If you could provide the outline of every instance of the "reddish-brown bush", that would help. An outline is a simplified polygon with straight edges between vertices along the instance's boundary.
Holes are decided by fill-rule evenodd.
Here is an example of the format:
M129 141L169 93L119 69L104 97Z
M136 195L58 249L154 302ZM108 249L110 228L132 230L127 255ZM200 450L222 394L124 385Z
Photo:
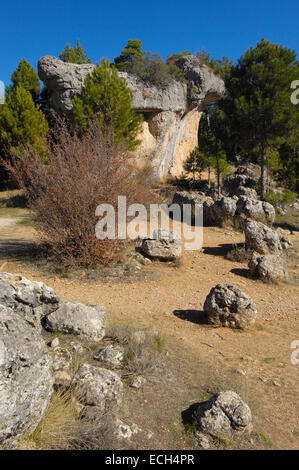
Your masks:
M134 203L148 203L152 197L151 182L151 173L149 168L137 169L133 155L114 141L113 132L105 130L105 134L96 121L90 123L89 130L81 137L69 131L67 122L59 120L57 126L58 132L49 142L47 163L43 162L37 152L32 149L27 150L25 159L14 156L11 163L7 165L12 176L16 180L28 199L30 208L35 212L38 231L52 252L66 265L74 264L88 266L92 266L120 258L122 253L123 242L116 240L98 240L95 235L95 227L99 219L95 214L96 207L104 202L114 205L116 215L118 196L126 196L128 205Z

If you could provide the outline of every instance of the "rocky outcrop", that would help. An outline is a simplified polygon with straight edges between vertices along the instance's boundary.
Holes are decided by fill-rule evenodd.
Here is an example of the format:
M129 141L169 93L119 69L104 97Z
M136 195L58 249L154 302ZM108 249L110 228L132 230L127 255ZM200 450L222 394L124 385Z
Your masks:
M200 404L196 413L196 417L199 430L202 433L213 438L220 438L225 436L229 436L234 432L244 433L252 431L252 418L251 411L247 404L241 399L239 395L232 391L224 391L214 396L206 402Z
M21 435L25 436L34 430L37 426L44 413L52 395L54 379L51 365L51 360L46 346L40 335L39 329L35 325L13 309L3 305L0 300L0 442ZM11 296L12 303L16 300Z
M238 328L242 329L250 326L254 324L258 316L258 313L255 305L249 296L236 287L225 284L219 284L211 290L204 304L204 312L206 313L210 323L220 326L225 326L233 328Z
M248 266L252 276L256 278L260 279L264 281L278 282L283 280L287 278L286 261L279 255L274 255L268 254L263 256L253 256L251 260L249 261Z
M242 194L252 198L256 195L256 191L254 189L258 182L258 178L255 173L250 167L240 166L234 174L229 176L223 180L223 188L226 193L231 197L236 195L238 196L242 195ZM242 188L247 188L247 190L241 189ZM255 191L247 191L251 189Z
M176 64L184 73L188 83L183 83L172 80L167 86L160 88L143 82L134 76L123 72L118 73L126 81L133 94L133 106L137 112L143 114L144 120L142 132L139 137L142 142L135 155L141 163L150 160L157 176L161 177L168 174L179 175L182 171L185 159L198 143L198 126L202 111L207 104L220 98L225 92L224 82L213 73L207 66L201 65L195 56L185 56L178 60ZM65 63L52 56L44 56L38 63L39 76L49 90L55 110L61 113L69 113L72 109L72 99L80 94L86 76L92 72L95 66L91 64L82 65Z

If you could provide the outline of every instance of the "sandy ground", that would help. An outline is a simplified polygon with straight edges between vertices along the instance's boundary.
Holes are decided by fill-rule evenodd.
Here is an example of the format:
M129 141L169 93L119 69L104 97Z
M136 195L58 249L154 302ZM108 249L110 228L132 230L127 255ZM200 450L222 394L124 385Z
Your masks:
M164 335L169 346L169 366L176 370L177 376L165 385L156 388L154 394L150 387L139 393L130 412L138 424L146 428L158 436L138 444L143 448L183 448L189 445L182 433L181 412L189 405L199 400L200 386L214 376L218 380L241 387L243 396L252 406L257 429L271 439L273 449L298 449L299 438L298 365L291 364L291 343L299 338L299 323L298 286L285 283L278 285L266 284L246 278L247 265L230 261L224 258L225 245L244 241L244 235L227 229L205 228L203 250L199 252L185 252L182 263L178 266L165 263L154 263L142 268L142 274L132 278L130 282L120 279L89 281L74 279L64 279L33 269L17 257L12 260L11 255L17 248L29 246L35 236L34 228L19 225L4 218L0 221L0 265L2 271L17 272L31 279L40 280L53 287L64 300L103 305L107 308L108 324L121 323L137 325L141 327L153 326ZM252 297L259 311L258 324L251 330L243 332L222 328L214 328L204 322L202 309L205 299L211 288L219 283L229 283L242 289ZM298 233L290 237L298 247ZM167 434L168 438L158 438L161 433Z

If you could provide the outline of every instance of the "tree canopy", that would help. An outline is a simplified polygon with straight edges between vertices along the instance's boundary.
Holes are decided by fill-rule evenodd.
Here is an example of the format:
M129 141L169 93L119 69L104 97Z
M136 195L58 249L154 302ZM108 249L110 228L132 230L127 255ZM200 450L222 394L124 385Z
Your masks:
M64 62L70 63L81 64L91 63L91 61L87 56L85 51L79 41L79 39L77 39L77 41L76 45L72 47L70 43L68 43L64 50L60 53L59 58Z

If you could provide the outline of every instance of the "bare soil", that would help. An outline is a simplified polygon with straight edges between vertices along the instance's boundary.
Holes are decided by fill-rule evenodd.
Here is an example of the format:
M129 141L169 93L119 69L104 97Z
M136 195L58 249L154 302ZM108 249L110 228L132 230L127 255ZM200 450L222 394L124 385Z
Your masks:
M244 235L229 229L213 228L204 228L204 244L202 252L185 252L182 261L179 265L168 263L154 263L134 272L129 278L112 277L93 281L84 277L84 273L80 278L63 278L34 267L23 258L37 238L34 228L19 222L31 216L26 209L11 209L9 214L0 208L0 261L1 271L21 274L30 279L41 281L53 287L64 300L104 305L108 315L108 324L129 324L141 327L154 327L165 337L167 348L165 355L165 366L160 375L150 378L143 389L126 394L123 419L137 424L142 430L131 443L131 448L156 449L191 449L195 445L183 426L184 414L192 404L204 400L216 389L231 388L238 392L252 408L256 432L261 446L276 449L297 449L299 442L299 425L298 378L299 366L291 364L291 343L299 338L299 327L298 287L295 283L267 284L248 278L247 264L233 262L225 259L225 253L232 244L244 242ZM211 288L220 283L227 283L235 285L250 295L256 304L259 312L259 321L253 329L242 332L225 328L215 328L207 324L203 312L203 304ZM295 231L290 237L298 250L299 244L299 234ZM292 270L299 272L295 254L290 261ZM245 444L256 448L256 440Z

